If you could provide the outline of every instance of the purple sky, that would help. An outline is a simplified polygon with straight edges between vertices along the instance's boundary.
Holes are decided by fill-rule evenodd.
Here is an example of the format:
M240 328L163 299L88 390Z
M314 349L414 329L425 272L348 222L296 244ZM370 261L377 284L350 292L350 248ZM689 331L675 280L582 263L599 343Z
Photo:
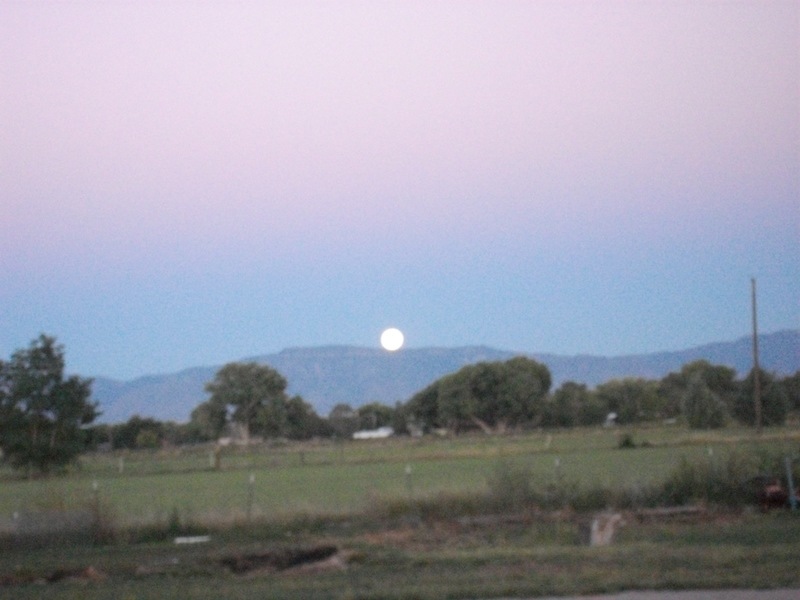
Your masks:
M408 347L484 344L507 350L612 355L678 349L749 334L751 276L758 280L761 331L800 327L800 6L797 1L553 2L298 2L0 2L0 357L5 358L44 331L65 344L69 371L122 378L216 364L295 346L350 344L377 347L380 331L389 325L403 329Z

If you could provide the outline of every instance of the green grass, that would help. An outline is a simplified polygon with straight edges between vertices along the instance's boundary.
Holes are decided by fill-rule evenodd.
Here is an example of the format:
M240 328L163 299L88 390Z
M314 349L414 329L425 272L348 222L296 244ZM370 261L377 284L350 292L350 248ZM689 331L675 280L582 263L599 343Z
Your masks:
M799 431L789 429L773 431L757 440L750 430L732 429L709 433L694 432L678 427L630 429L637 449L618 449L620 431L593 429L499 437L478 436L417 440L399 438L375 442L296 444L225 450L220 471L209 470L208 448L117 454L95 454L84 458L81 469L66 477L26 480L6 476L0 488L0 523L16 511L74 510L93 506L98 501L122 525L164 521L177 511L186 522L237 522L247 516L284 519L295 514L338 515L363 512L377 501L461 494L484 494L488 479L501 463L525 468L534 486L543 488L557 481L609 488L644 488L667 477L683 462L712 458L723 461L732 451L756 457L763 451L796 453ZM125 461L122 475L118 468L120 457ZM250 475L254 476L251 496Z
M760 438L742 428L697 433L675 426L623 430L593 429L497 437L480 436L329 443L285 444L225 450L220 471L209 470L209 447L86 456L81 468L64 477L27 480L0 472L0 530L10 531L14 511L53 512L98 508L118 534L99 546L84 541L68 548L20 546L7 536L0 557L0 576L43 577L58 569L92 566L108 574L107 581L86 584L60 583L46 587L48 598L251 598L412 599L513 597L594 593L643 588L663 589L800 586L800 517L790 513L711 512L708 517L689 523L629 522L612 548L588 548L577 544L578 516L566 510L558 518L527 511L526 504L555 493L576 495L580 490L649 489L694 473L717 472L733 460L744 475L755 474L777 456L797 456L800 431L790 428L766 431ZM351 557L347 569L309 573L289 571L248 578L232 575L220 566L219 557L266 548L320 543L337 545ZM174 534L210 532L212 543L182 548L171 543ZM462 520L461 516L498 514L519 509L522 521ZM15 598L41 598L43 587L33 584L10 587ZM636 448L618 449L621 434L631 434ZM518 506L508 501L519 485L526 494Z

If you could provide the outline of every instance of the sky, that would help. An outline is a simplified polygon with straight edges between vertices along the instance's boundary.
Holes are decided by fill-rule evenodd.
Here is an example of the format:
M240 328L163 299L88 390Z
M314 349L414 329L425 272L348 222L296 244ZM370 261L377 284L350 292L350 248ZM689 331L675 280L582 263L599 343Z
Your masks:
M751 277L757 280L759 331L800 328L800 3L793 1L457 1L61 2L0 2L0 358L6 358L44 332L64 345L68 372L124 379L234 361L291 347L354 345L377 348L381 330L392 325L404 331L407 348L479 345L529 353L618 355L684 349L751 333Z

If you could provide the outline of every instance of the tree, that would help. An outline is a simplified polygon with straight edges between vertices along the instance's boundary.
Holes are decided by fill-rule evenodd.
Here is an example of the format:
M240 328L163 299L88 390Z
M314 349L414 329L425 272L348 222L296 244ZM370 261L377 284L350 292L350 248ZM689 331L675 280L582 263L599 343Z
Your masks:
M661 380L658 386L658 393L664 404L664 417L674 417L684 412L687 394L691 385L694 380L701 382L715 397L728 407L732 405L737 392L736 373L734 369L723 365L715 365L705 360L697 360L683 366L679 372L670 373Z
M400 402L396 402L392 414L391 426L396 434L411 434L413 435L422 432L422 428L417 424L413 417L408 411L407 406Z
M629 424L644 421L652 420L662 415L659 397L657 393L657 383L652 381L640 378L625 378L623 379L615 379L597 386L595 392L599 400L605 404L607 411L616 413L619 424Z
M798 370L793 375L785 377L781 381L788 398L790 408L794 410L800 410L800 370Z
M90 401L92 380L74 376L64 377L65 362L63 346L57 344L55 338L43 334L26 349L16 351L8 362L0 361L0 444L4 459L16 469L45 473L62 468L75 461L85 447L86 437L83 428L92 423L98 415L97 404Z
M392 425L394 417L394 409L378 402L374 402L361 406L357 410L359 421L358 429L362 430L372 430Z
M341 403L333 407L328 417L328 422L334 435L341 438L350 438L358 429L359 421L358 414L349 404Z
M589 395L586 385L570 381L566 381L560 386L548 400L543 418L542 425L546 427L573 427L579 424L582 406L587 402Z
M760 394L762 407L761 413L763 426L777 426L785 423L789 405L789 399L784 386L772 374L759 369ZM737 419L744 424L752 426L756 424L754 400L754 369L751 370L746 379L741 383L734 407L734 414Z
M287 428L286 435L291 439L309 439L316 436L325 436L330 435L331 431L328 423L317 414L312 406L306 402L299 396L294 396L288 400L286 407L286 418Z
M724 426L727 414L726 405L719 395L712 390L701 376L696 374L690 380L683 397L683 413L690 428L697 429L707 429L720 428Z
M217 440L221 435L227 421L227 407L221 404L213 404L207 401L200 404L191 412L189 425L190 437L199 441L208 441Z
M404 406L405 417L413 427L415 426L424 431L433 428L441 427L445 424L440 421L438 402L439 380L427 386L427 387L413 395Z
M226 417L230 414L232 420L241 426L245 444L249 441L250 434L258 430L269 435L283 435L286 425L286 405L287 399L285 391L287 383L284 377L271 367L253 362L247 363L234 363L223 366L216 374L214 380L206 384L206 391L211 394L207 409L197 409L205 412L212 427L218 423L222 414Z
M155 448L160 444L164 436L164 425L152 418L133 415L127 422L113 426L111 431L113 448L120 449Z
M595 393L587 389L586 385L571 381L566 381L548 398L542 423L543 427L566 427L596 425L603 423L607 417L608 409Z
M438 423L455 431L464 426L478 426L486 432L501 432L510 427L540 422L544 413L544 402L551 384L551 376L546 366L526 357L517 357L504 362L484 362L468 365L456 372L445 376L412 398L409 404L410 413L426 424ZM435 405L435 416L431 413Z
M503 429L507 426L525 423L539 424L544 416L545 401L550 389L552 382L550 371L545 365L525 357L515 357L503 363L496 364L499 372L499 381L496 400L488 405L494 409L494 421L496 425Z
M446 376L440 379L437 390L437 404L438 420L444 424L452 431L456 431L466 423L478 424L474 420L477 410L477 401L471 384L477 379L476 366L469 365L464 367L457 372Z

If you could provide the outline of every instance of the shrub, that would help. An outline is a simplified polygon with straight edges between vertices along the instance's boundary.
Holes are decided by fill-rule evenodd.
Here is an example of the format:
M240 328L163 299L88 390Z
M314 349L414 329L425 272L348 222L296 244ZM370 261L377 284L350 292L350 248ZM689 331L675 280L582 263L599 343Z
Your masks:
M616 505L614 495L609 488L602 486L594 486L584 489L575 489L570 500L570 507L579 512L587 512L603 510Z
M567 480L557 473L551 481L539 483L535 480L529 467L522 465L514 465L504 461L500 463L487 479L488 492L487 496L488 504L494 511L520 511L535 507L548 510L556 510L568 508L605 506L608 495L606 489L581 490L576 482Z
M487 479L488 493L490 501L498 508L517 510L530 504L534 499L532 476L531 469L525 466L514 465L506 461L501 461Z
M710 458L700 461L690 461L683 459L680 464L664 483L661 489L661 502L668 505L682 505L699 501L732 506L742 505L749 500L744 490L744 483L753 473L752 465L739 454L734 452L725 460L717 460Z

